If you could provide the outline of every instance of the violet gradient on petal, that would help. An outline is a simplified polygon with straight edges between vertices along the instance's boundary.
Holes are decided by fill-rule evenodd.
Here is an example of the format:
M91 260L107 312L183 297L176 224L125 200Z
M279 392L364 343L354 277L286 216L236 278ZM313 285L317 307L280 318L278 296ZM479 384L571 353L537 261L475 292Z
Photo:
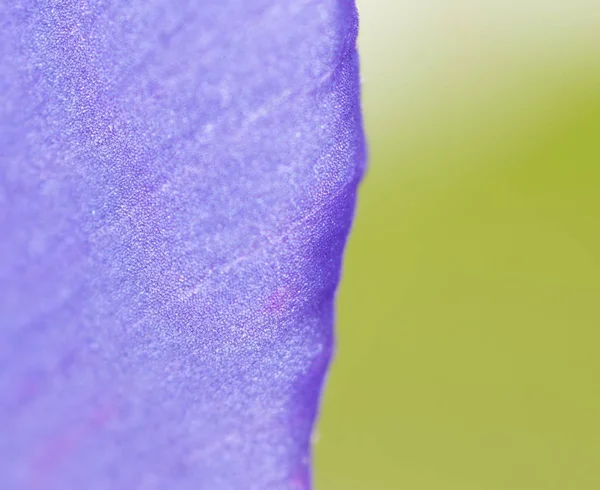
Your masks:
M0 0L0 489L96 490L175 489L243 490L304 489L310 487L310 436L317 412L322 382L331 356L334 297L364 161L356 40L357 14L352 0L22 0Z

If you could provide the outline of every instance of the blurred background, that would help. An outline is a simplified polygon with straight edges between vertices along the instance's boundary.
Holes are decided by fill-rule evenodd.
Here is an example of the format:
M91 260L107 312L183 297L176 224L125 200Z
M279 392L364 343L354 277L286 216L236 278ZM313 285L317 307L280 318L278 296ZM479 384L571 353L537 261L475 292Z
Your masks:
M571 0L359 0L365 120L370 149L370 168L361 191L356 223L349 243L338 304L338 352L328 381L315 449L317 490L585 490L600 489L600 2Z

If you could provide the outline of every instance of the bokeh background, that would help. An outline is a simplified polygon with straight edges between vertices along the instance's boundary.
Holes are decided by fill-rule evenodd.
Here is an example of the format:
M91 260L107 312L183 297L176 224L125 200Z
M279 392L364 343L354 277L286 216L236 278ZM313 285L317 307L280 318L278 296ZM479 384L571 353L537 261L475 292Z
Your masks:
M359 0L365 121L370 145L370 168L361 191L356 223L349 243L338 304L338 352L327 386L315 449L317 490L600 490L600 2L572 0Z

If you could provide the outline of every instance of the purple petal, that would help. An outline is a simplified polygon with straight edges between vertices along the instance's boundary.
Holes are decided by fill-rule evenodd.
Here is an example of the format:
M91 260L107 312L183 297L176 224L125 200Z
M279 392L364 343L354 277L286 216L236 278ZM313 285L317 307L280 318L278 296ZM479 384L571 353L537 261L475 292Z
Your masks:
M310 435L332 346L333 300L364 157L359 101L355 6L353 0L60 0L0 1L0 489L196 489L308 489Z

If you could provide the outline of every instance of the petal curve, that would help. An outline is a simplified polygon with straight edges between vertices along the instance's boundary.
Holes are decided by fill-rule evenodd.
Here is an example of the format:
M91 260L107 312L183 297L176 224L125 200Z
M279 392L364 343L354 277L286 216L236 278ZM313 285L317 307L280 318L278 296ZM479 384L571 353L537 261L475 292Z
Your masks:
M297 489L310 487L310 435L332 346L333 302L364 159L356 48L357 17L351 0L134 0L111 2L96 0L35 1L0 2L0 426L0 487L11 489Z

